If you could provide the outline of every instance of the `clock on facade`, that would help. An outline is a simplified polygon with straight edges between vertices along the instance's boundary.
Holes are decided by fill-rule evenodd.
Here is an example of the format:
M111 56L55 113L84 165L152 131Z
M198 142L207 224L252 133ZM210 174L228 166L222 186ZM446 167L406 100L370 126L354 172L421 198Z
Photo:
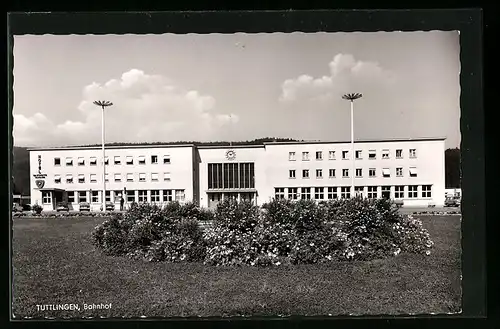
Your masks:
M234 150L228 150L226 153L226 158L229 160L234 160L236 156L236 154Z

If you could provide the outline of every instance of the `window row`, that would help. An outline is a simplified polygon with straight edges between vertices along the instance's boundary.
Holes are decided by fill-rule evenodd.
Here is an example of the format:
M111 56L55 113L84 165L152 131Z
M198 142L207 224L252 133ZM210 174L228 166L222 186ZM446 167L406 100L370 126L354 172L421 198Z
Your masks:
M370 150L366 153L368 153L367 158L373 160L377 159L377 150ZM391 151L389 149L385 149L381 151L381 159L389 159ZM351 151L347 150L343 150L341 153L341 159L350 159L351 155ZM394 155L396 159L401 159L404 157L403 153L403 149L396 149ZM315 151L315 160L324 160L323 151ZM359 160L363 159L363 150L355 150L355 159ZM330 150L332 151L328 151L328 160L336 160L336 151ZM302 161L310 161L310 152L304 151L306 152L302 152ZM408 149L408 158L416 158L416 149ZM289 154L289 161L296 161L296 152L292 151Z
M122 165L122 158L124 158L124 163L127 165L134 165L135 161L133 156L124 156L126 157L118 156L113 156L113 165ZM78 157L75 159L72 157L65 157L65 166L73 166L75 161L78 166L86 166L86 157ZM140 165L146 165L146 156L138 156L136 163ZM149 163L152 164L159 164L159 159L158 155L151 155ZM96 157L89 157L89 166L97 166L98 158ZM171 164L171 159L170 155L163 155L163 164ZM61 166L61 158L57 156L54 160L54 166ZM109 166L109 157L105 157L105 164Z
M114 173L113 178L114 182L132 182L136 181L141 182L146 182L146 181L147 175L152 183L160 181L160 173L151 173L148 175L144 173L135 174L133 173L128 173L124 175L120 173ZM77 174L74 179L73 174L67 174L64 178L66 184L71 184L75 182L82 183L86 183L86 178L88 177L90 183L102 182L102 174L91 174L87 175L83 174ZM171 181L171 172L164 172L161 179L164 181ZM56 174L54 177L54 184L61 184L63 179L61 175ZM105 174L105 181L109 183L109 174Z
M134 202L142 203L149 202L153 203L156 202L185 201L185 190L181 189L175 190L126 190L124 196L122 191L106 191L106 202L112 202L119 203L123 194L124 201L129 203ZM84 202L95 203L102 203L102 191L67 191L67 201L72 204L76 204ZM45 204L52 204L52 196L51 192L43 191L42 194L42 202Z
M309 199L324 200L326 194L326 199L334 199L351 197L351 187L303 187L299 188L296 187L292 188L275 188L275 199L282 199L286 198L294 200L301 199ZM366 197L371 199L382 198L400 199L407 198L419 198L419 192L418 185L411 185L407 186L394 186L394 190L389 186L381 186L379 195L379 186L366 186L366 190L364 186L355 186L355 195ZM421 185L420 196L422 198L432 198L432 185Z
M391 168L382 168L381 170L379 169L381 176L385 178L391 178ZM408 171L408 177L417 177L418 173L416 167L410 167ZM372 178L377 177L378 170L375 168L368 168L368 177ZM404 172L403 167L397 167L394 172L396 177L404 177ZM303 169L301 173L302 178L306 179L311 177L311 170L307 169ZM337 178L337 169L328 169L328 178ZM362 178L364 175L363 169L358 167L355 171L355 178ZM323 178L324 176L323 169L315 169L315 178ZM350 169L342 169L341 172L342 178L350 178ZM297 178L297 170L293 169L289 171L289 178L293 179Z

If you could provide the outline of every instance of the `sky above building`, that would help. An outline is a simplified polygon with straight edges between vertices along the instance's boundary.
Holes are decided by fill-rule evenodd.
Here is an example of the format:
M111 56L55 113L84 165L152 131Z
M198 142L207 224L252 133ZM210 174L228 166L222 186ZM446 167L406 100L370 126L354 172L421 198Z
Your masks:
M117 35L14 36L14 146L56 146L101 143L101 109L91 103L95 100L109 100L115 104L106 109L106 142L148 142L246 140L265 137L336 141L350 139L350 104L341 98L343 93L358 92L364 96L355 102L355 139L370 139L447 137L446 147L460 147L459 33L455 32L420 32L334 33L211 34Z

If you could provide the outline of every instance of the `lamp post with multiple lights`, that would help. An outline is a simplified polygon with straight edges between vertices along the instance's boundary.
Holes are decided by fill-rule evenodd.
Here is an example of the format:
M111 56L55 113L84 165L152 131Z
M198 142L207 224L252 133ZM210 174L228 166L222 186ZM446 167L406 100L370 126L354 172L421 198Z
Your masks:
M362 97L362 94L358 93L349 93L351 94L346 94L341 97L344 99L350 101L351 121L351 152L352 162L351 185L351 195L354 196L355 190L355 160L354 137L354 117L353 119L354 111L354 100L358 99Z
M106 213L106 184L105 177L106 173L105 160L105 108L113 105L113 103L109 101L94 101L93 104L102 108L102 169L103 190L102 195L102 211Z

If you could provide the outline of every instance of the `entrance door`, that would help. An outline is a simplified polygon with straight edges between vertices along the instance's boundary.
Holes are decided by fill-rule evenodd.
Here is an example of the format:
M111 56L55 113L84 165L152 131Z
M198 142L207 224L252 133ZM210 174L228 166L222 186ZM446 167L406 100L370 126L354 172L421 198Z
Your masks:
M240 193L241 202L242 201L248 201L253 203L255 198L255 193L253 192L243 192L245 193Z
M390 199L390 186L382 186L382 198L387 199L387 200Z
M222 197L222 193L208 193L208 207L213 209L217 207L217 204L221 201Z

